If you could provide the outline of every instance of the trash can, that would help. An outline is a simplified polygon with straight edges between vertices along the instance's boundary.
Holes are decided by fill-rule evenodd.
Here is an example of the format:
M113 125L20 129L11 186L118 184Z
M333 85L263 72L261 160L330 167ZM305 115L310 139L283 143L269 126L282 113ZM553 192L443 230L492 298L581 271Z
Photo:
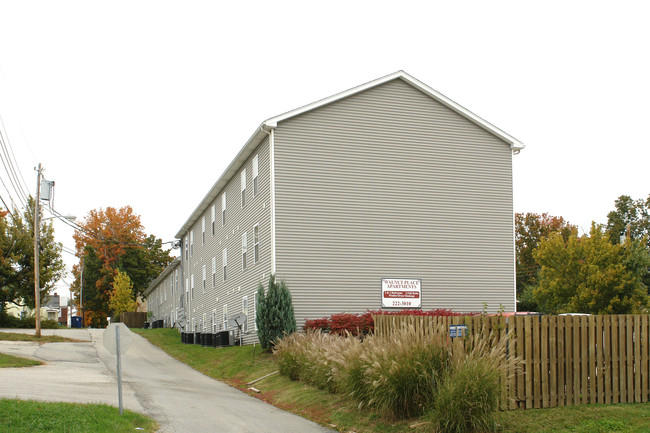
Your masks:
M193 344L193 339L194 337L192 333L185 333L185 339L184 343L187 344Z
M202 346L204 347L208 347L212 346L212 335L214 334L208 333L204 333L203 336L203 342Z
M80 316L72 316L71 319L71 327L74 328L82 328L82 317Z
M212 347L216 347L215 348L220 346L220 333L216 333L212 335Z
M144 322L144 329L149 329L150 325L150 322Z
M185 343L185 333L183 332L179 333L181 334L181 343Z
M201 344L201 333L197 333L199 332L195 333L194 334L194 339L193 343L199 345Z

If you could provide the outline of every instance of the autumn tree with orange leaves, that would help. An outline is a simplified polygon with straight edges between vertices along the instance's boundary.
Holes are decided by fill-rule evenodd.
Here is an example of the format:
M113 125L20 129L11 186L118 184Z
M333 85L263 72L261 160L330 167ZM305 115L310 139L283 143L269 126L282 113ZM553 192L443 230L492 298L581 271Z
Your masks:
M147 236L141 223L140 216L134 213L130 205L118 209L110 207L104 209L92 210L80 225L82 229L75 231L76 254L81 262L72 269L75 279L71 287L78 306L82 292L85 324L96 327L104 326L110 313L110 303L114 280L118 272L126 274L132 283L134 301L172 260L168 250L163 250L161 240L152 235Z

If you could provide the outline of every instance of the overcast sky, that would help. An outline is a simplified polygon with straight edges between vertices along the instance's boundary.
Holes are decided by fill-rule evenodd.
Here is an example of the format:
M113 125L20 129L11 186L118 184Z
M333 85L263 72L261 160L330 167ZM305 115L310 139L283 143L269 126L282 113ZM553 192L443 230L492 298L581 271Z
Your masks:
M603 224L618 195L646 198L650 192L648 165L650 158L650 3L643 1L555 1L533 2L513 1L401 2L363 1L294 2L140 1L0 1L0 116L28 193L35 194L37 163L43 163L46 179L56 181L55 210L82 218L92 209L130 205L141 217L146 231L169 242L221 174L263 120L402 69L523 142L527 147L513 159L514 209L520 212L546 212L563 217L587 232L592 219ZM0 166L0 194L5 201L18 199L4 167ZM54 222L58 238L69 250L74 248L72 233L62 222ZM65 254L70 268L75 258Z

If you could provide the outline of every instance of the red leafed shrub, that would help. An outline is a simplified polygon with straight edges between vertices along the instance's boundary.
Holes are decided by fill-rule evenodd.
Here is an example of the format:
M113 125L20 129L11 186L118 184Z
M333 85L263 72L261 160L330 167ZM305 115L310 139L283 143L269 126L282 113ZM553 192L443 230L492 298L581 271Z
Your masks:
M336 333L342 335L349 333L354 336L370 334L374 331L374 322L373 315L401 315L424 316L473 316L480 313L460 313L447 309L437 309L428 311L420 310L405 310L393 311L369 310L364 314L342 313L334 314L329 317L319 319L305 320L304 330L320 330L324 332Z
M331 323L329 318L324 318L320 319L315 319L311 320L306 318L303 330L316 330L329 331L330 329Z

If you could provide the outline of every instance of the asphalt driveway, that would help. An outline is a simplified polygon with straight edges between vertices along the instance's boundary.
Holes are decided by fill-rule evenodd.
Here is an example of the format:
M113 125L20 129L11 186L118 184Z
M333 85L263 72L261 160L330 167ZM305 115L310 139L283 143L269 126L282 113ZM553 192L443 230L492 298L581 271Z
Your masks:
M332 431L304 419L276 408L198 372L171 357L136 334L130 333L131 345L127 353L122 356L122 374L123 404L125 408L148 415L160 422L159 432L289 432L320 433ZM46 363L42 366L18 368L0 368L0 397L83 403L104 403L117 406L116 358L104 348L102 338L104 330L64 329L60 330L43 330L43 334L54 334L86 341L77 343L38 343L0 341L0 352L38 359ZM21 330L0 330L8 333Z

